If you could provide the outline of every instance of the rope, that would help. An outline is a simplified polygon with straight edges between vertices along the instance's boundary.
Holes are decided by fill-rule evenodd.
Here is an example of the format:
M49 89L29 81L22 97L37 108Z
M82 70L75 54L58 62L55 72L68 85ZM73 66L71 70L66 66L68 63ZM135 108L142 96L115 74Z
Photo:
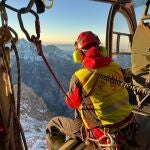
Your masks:
M33 35L32 37L33 43L34 43L37 49L37 51L39 55L39 57L40 55L48 68L50 72L54 78L56 82L66 97L68 97L68 96L65 91L65 90L61 84L53 71L53 70L47 60L43 52L41 45L41 41L36 39Z
M44 54L41 55L41 56L48 68L55 80L64 94L64 95L68 97L68 96L65 91L65 90L61 84L53 71L46 58Z
M12 43L11 49L13 49L15 53L17 66L17 74L18 76L17 83L18 81L17 86L17 115L19 119L20 117L20 106L21 92L21 71L20 64L19 55L15 44L12 40L11 44Z
M10 136L11 130L10 130L13 123L13 119L11 110L11 106L9 109L9 114L7 126L6 132L5 141L4 139L5 143L4 150L8 150L10 141L9 138L10 140Z
M19 10L7 4L4 5L4 6L9 9L13 11L18 13L19 11Z
M9 143L11 143L9 138L10 134L10 127L12 126L12 122L13 118L12 120L11 106L10 105L8 119L7 123L7 127L5 129L6 134L5 139L5 144L4 142L5 146L4 144L4 150L7 150L9 146ZM4 67L4 71L9 74L10 70L9 64L8 61L5 60L7 60L5 52L7 50L9 50L3 47L2 50L3 48L3 58L2 56L3 60L3 64L4 63L3 65L6 67ZM12 100L13 104L15 103L14 100ZM11 86L12 91L13 93L13 90ZM11 80L11 79L9 76L10 80Z
M0 6L1 17L2 25L3 26L7 26L8 24L8 19L5 7L4 6L5 2L2 2Z
M72 104L73 105L74 105L77 109L76 104L72 103L72 101L68 95L67 94L63 86L60 82L57 77L53 71L53 70L47 60L43 52L42 47L41 40L38 40L36 37L32 36L32 40L35 45L39 56L41 56L48 69L52 75L57 84L63 93Z
M10 102L10 104L11 110L12 108L14 122L18 128L13 128L16 130L17 136L15 139L16 143L16 147L18 145L20 147L22 147L22 142L19 136L21 135L19 134L18 132L19 130L22 136L22 139L24 144L25 150L28 150L27 145L25 138L24 133L22 128L18 117L16 113L15 106L15 100L13 86L11 74L11 70L9 66L8 59L7 61L6 55L3 47L4 60L6 67L7 72L10 80L10 82L12 93L10 95L10 100L9 98ZM18 142L20 143L17 143Z
M6 50L4 46L2 47L3 53L3 58L4 66L6 66L5 69L7 74L8 74L10 82L11 89L13 97L14 97L14 91L13 84L11 84L12 82L11 69L9 65L9 63L7 59L7 57L5 51ZM12 99L13 104L15 107L15 99L16 98Z
M113 137L112 137L110 133L109 135L109 133L104 131L104 136L103 134L100 138L99 136L99 139L93 138L95 137L90 137L90 132L87 131L87 129L85 129L86 134L86 138L90 141L97 143L100 148L107 147L108 148L109 146L109 148L114 146L115 143ZM108 138L106 139L110 142L106 144L101 143L103 139L105 139L106 138Z
M18 129L16 130L16 133L18 133L18 130L21 132L19 134L21 134L22 140L23 140L24 148L25 148L25 150L28 150L28 146L27 147L26 138L25 137L23 129L21 125L18 116L17 116L15 108L12 103L10 99L10 103L12 107L12 112L13 112L13 119L14 119L14 122L17 127L17 128L14 129ZM22 145L22 142L19 140L20 143L19 144L20 147ZM12 98L12 95L11 95ZM20 135L19 136L20 136ZM20 138L19 138L20 139Z
M26 8L24 9L23 13L28 13L32 8L35 2L35 0L30 0Z

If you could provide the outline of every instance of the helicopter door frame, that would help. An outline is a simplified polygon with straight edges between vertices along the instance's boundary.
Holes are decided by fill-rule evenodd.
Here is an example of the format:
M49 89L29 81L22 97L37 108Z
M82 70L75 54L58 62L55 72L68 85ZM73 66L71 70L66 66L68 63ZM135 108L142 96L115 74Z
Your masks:
M135 32L137 25L137 23L134 9L131 3L127 3L124 5L116 4L112 4L110 9L109 12L108 18L107 20L106 37L106 48L108 49L108 53L107 55L111 57L112 57L112 52L113 42L113 38L114 30L113 32L114 22L115 16L117 12L120 12L125 18L128 24L129 29L130 33L131 37L130 35L130 41L132 46L132 38Z

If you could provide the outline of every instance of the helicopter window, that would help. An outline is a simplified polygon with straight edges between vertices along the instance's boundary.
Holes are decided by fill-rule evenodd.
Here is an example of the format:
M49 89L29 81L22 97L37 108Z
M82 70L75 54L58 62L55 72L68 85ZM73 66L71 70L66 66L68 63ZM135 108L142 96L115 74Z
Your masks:
M130 57L131 48L130 46L131 34L130 34L127 22L125 18L122 14L118 12L115 16L114 22L113 37L113 47L112 56L114 60L118 62L121 66L127 68L125 67L129 67L131 66ZM123 27L122 25L123 23Z
M129 30L127 22L124 17L121 13L117 13L114 20L114 24L113 37L115 37L114 40L114 48L113 52L115 52L119 54L119 53L128 51L129 52L128 48L130 44L129 45L130 41L130 35L131 37Z
M150 25L150 5L148 6L147 15L149 18L147 21Z
M148 0L133 0L132 2L134 7L138 7L146 4Z
M150 26L150 1L148 1L146 5L145 6L145 7L142 19L144 22L144 23L148 23Z
M147 15L150 15L150 6L148 9Z

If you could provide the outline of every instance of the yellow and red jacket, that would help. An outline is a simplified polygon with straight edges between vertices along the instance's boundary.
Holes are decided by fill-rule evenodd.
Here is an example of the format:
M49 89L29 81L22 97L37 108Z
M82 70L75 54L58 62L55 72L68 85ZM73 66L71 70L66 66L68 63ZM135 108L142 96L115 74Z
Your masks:
M128 97L128 93L126 89L119 86L115 85L110 82L103 80L99 77L98 78L98 73L100 73L111 77L112 78L119 80L124 80L124 78L120 66L111 60L111 58L107 57L102 57L96 53L97 51L94 47L87 51L87 52L84 60L82 64L83 64L83 68L75 72L75 73L72 77L70 84L69 93L68 91L69 98L66 98L66 102L71 108L78 109L79 112L86 128L91 129L97 127L116 124L116 123L120 122L126 118L132 112L132 108L130 104L127 102L129 101ZM99 63L102 61L104 63Z

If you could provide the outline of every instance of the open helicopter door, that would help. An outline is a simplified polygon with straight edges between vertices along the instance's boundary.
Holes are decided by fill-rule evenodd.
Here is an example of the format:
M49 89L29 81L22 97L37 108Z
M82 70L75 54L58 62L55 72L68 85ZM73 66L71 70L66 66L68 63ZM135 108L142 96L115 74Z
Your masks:
M133 38L132 47L131 62L132 66L133 82L134 85L146 88L150 88L150 14L147 13L149 12L150 0L148 0L147 4L146 4L143 16L136 30ZM149 114L150 116L150 110L148 106L150 105L150 97L149 95L145 95L138 93L134 93L136 94L137 104L135 108L140 108L141 111Z
M129 27L130 34L118 33L117 34L117 39L119 39L118 37L121 35L129 36L129 40L131 44L132 42L132 38L136 29L137 25L136 20L136 18L133 6L130 1L124 1L123 5L121 2L121 1L116 2L118 3L113 3L111 6L108 17L107 21L106 38L106 47L108 50L108 54L111 58L112 57L112 53L113 49L112 51L113 43L113 34L116 34L116 32L113 31L114 27L114 22L115 16L118 12L122 14L125 18L128 24L128 29ZM119 55L120 54L119 51L119 41L117 45L118 49L117 47L116 51Z

